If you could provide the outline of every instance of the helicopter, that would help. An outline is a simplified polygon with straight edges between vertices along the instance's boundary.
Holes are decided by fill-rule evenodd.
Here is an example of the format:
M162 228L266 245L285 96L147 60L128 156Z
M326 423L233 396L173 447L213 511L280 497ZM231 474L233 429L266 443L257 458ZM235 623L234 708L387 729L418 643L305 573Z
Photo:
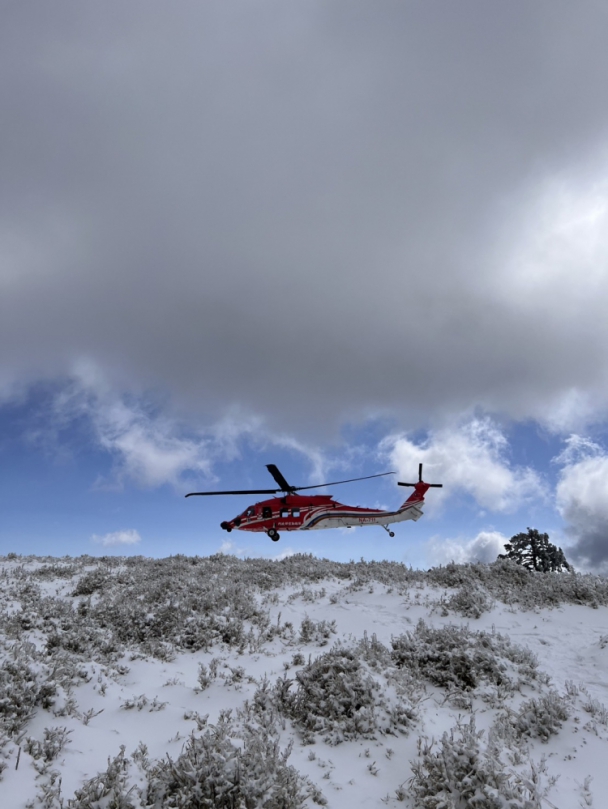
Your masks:
M432 487L441 488L442 484L425 483L422 478L422 463L420 463L417 483L398 482L399 486L413 487L414 491L396 511L343 505L334 500L332 496L324 494L299 494L297 492L396 474L388 472L351 479L309 486L291 486L275 464L265 465L280 488L233 491L191 492L184 497L199 496L266 494L279 495L247 507L244 511L232 520L220 522L221 528L229 533L234 529L253 532L265 532L272 541L279 541L280 531L311 530L331 528L379 525L393 538L395 533L388 527L394 523L409 520L417 521L423 514L421 509L427 490Z

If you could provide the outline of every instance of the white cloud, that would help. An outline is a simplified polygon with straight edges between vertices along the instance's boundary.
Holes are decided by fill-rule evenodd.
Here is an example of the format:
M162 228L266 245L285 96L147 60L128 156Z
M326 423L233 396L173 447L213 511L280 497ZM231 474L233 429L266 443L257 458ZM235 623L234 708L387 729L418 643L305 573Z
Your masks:
M97 366L93 363L81 361L77 365L70 380L54 398L54 423L61 429L78 419L85 418L90 425L96 444L114 457L113 481L99 481L98 486L121 484L127 477L143 487L155 487L165 484L179 485L182 474L189 471L211 477L212 437L186 429L184 425L160 412L158 407L143 396L119 394L112 389ZM233 452L233 439L229 432L229 420L225 418L219 431L219 441L226 454Z
M168 415L170 409L165 401L163 410L152 398L143 394L119 393L111 386L96 364L88 361L80 361L75 367L72 375L55 396L52 411L52 426L46 424L44 430L30 433L31 440L54 445L55 452L60 452L59 433L79 419L85 419L90 426L96 444L112 455L115 461L112 479L97 481L102 488L118 485L129 479L143 487L156 487L165 484L182 487L184 475L191 474L213 479L213 465L216 460L229 461L239 458L243 441L247 440L258 449L273 446L294 451L305 457L312 467L311 480L320 481L330 466L334 466L318 448L284 434L271 434L261 418L235 407L229 409L222 418L202 429L184 420Z
M446 564L450 562L463 563L481 562L488 563L495 561L500 553L504 553L504 546L509 540L505 535L496 531L482 531L473 540L451 539L441 540L434 537L429 544L428 553L433 565Z
M101 446L119 457L122 469L120 473L131 477L143 486L154 487L166 483L177 484L181 474L186 471L194 471L209 475L210 471L210 462L205 452L206 441L179 437L173 424L165 418L151 418L136 407L130 408L122 402L116 402L111 406L96 413L94 422Z
M141 537L136 529L127 529L109 533L102 536L96 535L91 536L92 542L99 544L105 547L109 547L123 545L134 545L141 542Z
M576 434L571 434L564 442L565 448L559 455L552 459L553 463L562 464L566 466L571 466L581 461L592 457L596 457L602 454L602 450L601 446L587 437Z
M545 489L537 473L528 467L519 468L511 466L507 457L508 441L497 425L489 418L474 418L465 423L431 431L426 441L417 444L405 435L388 437L380 448L389 455L390 462L397 471L400 480L415 480L419 462L424 464L423 478L432 483L442 483L445 488L433 492L427 503L427 510L438 510L442 502L454 493L466 493L472 496L481 508L499 512L515 511L524 501L545 496Z

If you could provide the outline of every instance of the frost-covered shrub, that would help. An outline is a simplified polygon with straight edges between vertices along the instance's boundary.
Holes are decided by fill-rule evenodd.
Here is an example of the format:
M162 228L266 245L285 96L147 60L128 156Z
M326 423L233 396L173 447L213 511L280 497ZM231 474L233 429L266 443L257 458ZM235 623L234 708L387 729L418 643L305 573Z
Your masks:
M500 559L491 564L476 563L459 565L452 563L446 566L434 568L420 575L431 585L444 588L461 588L484 591L490 597L508 604L517 604L524 609L551 607L564 603L582 604L593 607L608 605L608 579L590 574L583 574L571 572L541 572L527 569L508 559Z
M513 683L507 661L514 665L521 681L529 681L537 676L537 662L531 652L511 644L508 638L483 632L471 632L467 627L449 626L438 628L429 627L421 619L414 632L409 632L392 639L392 658L397 666L408 668L413 674L427 679L437 686L450 689L473 690L483 683L489 683L496 686L512 687Z
M301 590L291 594L287 599L287 603L291 603L299 599L306 602L312 603L325 597L326 592L324 587L317 591L303 586Z
M608 710L605 705L597 700L592 698L584 688L580 690L585 694L587 698L582 705L583 709L592 716L594 720L604 725L608 725Z
M422 745L421 760L412 763L413 776L410 781L410 792L413 796L416 809L505 809L541 809L540 796L535 795L535 785L526 786L526 782L511 774L496 755L491 755L481 750L480 743L484 731L477 731L473 718L468 725L460 724L449 732L444 733L439 743L439 749L433 753L433 744ZM398 795L402 800L406 793L401 789Z
M97 592L102 590L110 584L109 578L112 574L104 567L96 567L95 569L86 573L80 578L75 587L73 592L73 596L90 596Z
M231 667L233 666L227 666L229 673L220 675L224 680L224 686L233 686L239 690L241 686L247 679L251 682L255 682L255 680L247 675L245 669L241 666Z
M329 621L323 620L316 622L311 619L306 615L301 623L300 634L300 641L303 643L314 643L321 646L326 645L331 637L331 635L336 633L336 620Z
M24 749L28 753L35 759L41 759L46 762L51 762L59 756L66 744L70 742L68 737L72 731L68 731L66 727L53 727L49 728L45 728L42 741L27 737L24 742Z
M242 748L232 743L230 736L231 728L229 722L221 722L217 727L211 727L199 737L191 736L182 753L176 760L162 760L149 770L149 778L145 805L162 807L166 809L194 809L206 807L217 809L233 809L237 807L267 807L271 809L300 809L310 797L318 803L326 803L320 792L291 766L287 764L290 748L281 753L276 734L270 730L261 728L245 728Z
M506 709L501 711L497 716L489 732L489 739L490 747L495 750L506 749L511 760L515 762L520 760L523 753L528 750L527 739L537 738L546 743L552 735L557 734L562 726L562 722L568 718L569 713L567 700L552 690L537 699L531 699L523 703L517 711Z
M445 566L441 565L437 567L429 569L424 577L433 586L444 588L453 588L465 586L471 586L476 577L477 565L462 564L458 564L451 562Z
M74 797L68 800L66 809L136 809L137 804L133 802L137 796L129 785L129 772L130 762L129 757L125 755L125 746L121 745L119 754L113 759L108 761L107 769L88 781L80 788L75 791Z
M519 735L524 736L538 737L542 742L547 742L550 736L558 733L562 726L562 722L568 719L569 713L566 700L553 691L551 691L537 699L533 698L523 703L514 719L514 725Z
M444 602L444 606L449 610L459 613L465 617L477 619L485 612L492 608L492 602L485 591L478 587L462 586L457 592Z
M337 647L317 658L296 674L297 689L294 694L289 690L293 681L284 679L277 682L277 697L280 708L290 716L310 741L316 732L321 733L329 743L337 744L344 740L360 737L372 737L376 728L375 701L379 686L366 671L352 649Z
M0 725L8 735L14 734L27 722L32 715L36 706L48 708L53 705L56 692L56 684L46 676L44 671L36 671L32 664L28 649L23 646L11 648L11 656L0 663Z
M201 690L204 690L209 687L215 678L214 678L205 664L199 663L197 679Z
M136 709L141 712L144 708L147 708L148 712L156 712L162 710L166 707L167 702L160 702L156 696L151 700L144 694L138 696L134 695L134 696L124 701L121 705L121 709L128 710Z
M76 572L76 567L71 564L65 564L53 563L49 565L44 565L32 571L32 575L36 578L46 580L59 579L63 578L67 579L71 579Z
M312 742L317 732L330 744L338 744L343 741L360 737L375 738L375 733L407 733L416 719L416 710L409 696L398 689L392 700L385 699L380 683L373 679L361 661L358 650L336 646L296 673L297 689L292 693L291 688L295 681L284 678L277 680L274 691L274 699L280 711L288 715L302 732L305 741Z

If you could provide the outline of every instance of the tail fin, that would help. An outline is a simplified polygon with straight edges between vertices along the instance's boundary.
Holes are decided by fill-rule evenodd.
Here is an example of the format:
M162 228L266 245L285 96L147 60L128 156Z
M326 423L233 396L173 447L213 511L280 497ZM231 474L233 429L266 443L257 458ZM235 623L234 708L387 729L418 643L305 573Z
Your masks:
M422 483L412 484L409 485L414 485L414 492L401 504L399 511L415 503L423 504L424 500L424 497L430 485L423 482ZM402 486L407 484L398 484Z

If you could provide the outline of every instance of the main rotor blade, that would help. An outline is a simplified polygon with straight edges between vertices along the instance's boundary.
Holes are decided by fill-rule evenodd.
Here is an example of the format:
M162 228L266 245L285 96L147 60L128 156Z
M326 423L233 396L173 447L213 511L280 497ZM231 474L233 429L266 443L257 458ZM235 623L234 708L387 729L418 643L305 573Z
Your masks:
M282 490L276 489L271 490L246 490L224 491L193 492L185 495L185 497L196 496L204 496L227 495L237 495L260 494L275 494Z
M395 474L395 472L386 472L388 473L383 473L351 479L315 485L311 486L299 487L294 487L294 490L298 491L324 487L325 486L330 486L337 485L349 482L353 482L363 480L385 476Z
M414 483L398 482L397 485L402 486L411 487L415 487L419 485L420 481L418 483ZM444 484L424 484L429 487L442 488Z
M267 464L266 466L268 470L273 477L276 482L279 486L281 491L290 492L295 491L296 487L291 486L286 480L278 468L275 464Z
M280 489L252 490L213 491L199 492L186 493L185 497L196 496L235 495L264 494L278 494L279 492L290 493L302 490L307 490L363 480L395 474L394 472L389 472L351 479L302 487L296 487L290 486L275 465L269 464L267 467L277 482L281 487Z

